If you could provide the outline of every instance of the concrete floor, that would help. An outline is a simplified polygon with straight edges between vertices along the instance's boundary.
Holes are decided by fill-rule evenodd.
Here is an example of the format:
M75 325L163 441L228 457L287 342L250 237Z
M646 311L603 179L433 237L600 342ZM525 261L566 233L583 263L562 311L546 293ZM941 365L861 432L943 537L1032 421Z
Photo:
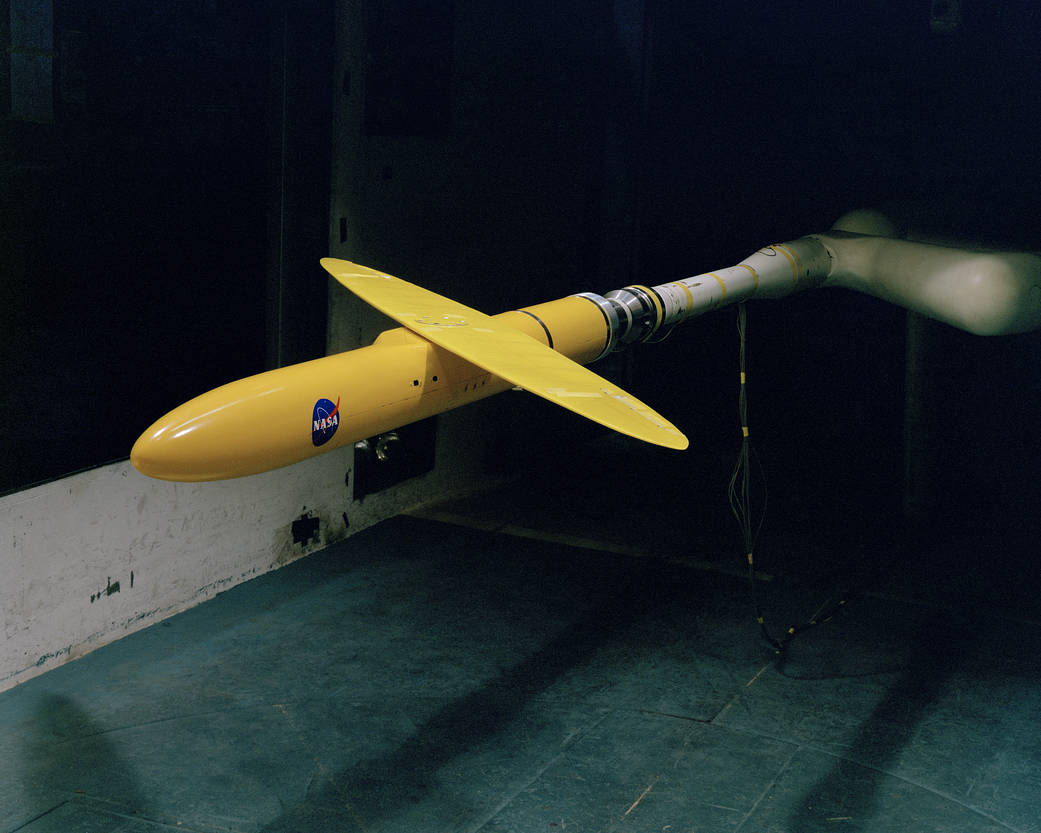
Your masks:
M633 512L626 516L603 489L598 500L576 499L573 488L536 490L521 485L389 521L0 695L0 830L30 833L114 831L516 831L744 831L748 833L830 831L1041 831L1041 631L1036 594L1021 574L922 552L876 581L834 621L799 636L782 660L758 639L733 530L701 523L697 533L649 538L632 494L614 490ZM764 605L778 623L814 610L825 589L792 559L790 572L757 582ZM817 547L843 549L856 562L886 560L867 534L855 548L818 533ZM600 475L574 471L586 487Z

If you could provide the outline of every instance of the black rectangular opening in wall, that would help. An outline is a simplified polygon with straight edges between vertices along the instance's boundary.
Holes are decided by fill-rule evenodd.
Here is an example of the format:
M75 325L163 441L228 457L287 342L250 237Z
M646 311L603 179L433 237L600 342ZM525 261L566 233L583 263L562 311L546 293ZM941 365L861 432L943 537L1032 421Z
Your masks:
M367 496L387 489L409 479L434 470L437 434L437 417L431 417L355 444L353 483L353 496L355 500L362 500Z

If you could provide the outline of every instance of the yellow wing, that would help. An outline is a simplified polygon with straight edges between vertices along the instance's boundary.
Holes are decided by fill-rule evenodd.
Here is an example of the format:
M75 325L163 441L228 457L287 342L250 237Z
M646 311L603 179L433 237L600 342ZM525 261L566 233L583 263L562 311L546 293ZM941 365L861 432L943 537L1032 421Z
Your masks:
M418 335L517 386L619 432L656 444L676 449L686 449L688 439L662 416L617 386L525 334L476 310L387 274L340 259L324 258L321 264L334 278L357 296Z

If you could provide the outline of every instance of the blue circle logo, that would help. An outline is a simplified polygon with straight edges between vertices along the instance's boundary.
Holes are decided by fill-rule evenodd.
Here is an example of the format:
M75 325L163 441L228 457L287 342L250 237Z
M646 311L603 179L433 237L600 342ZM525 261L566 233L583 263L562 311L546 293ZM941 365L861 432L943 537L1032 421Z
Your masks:
M312 417L312 444L317 447L324 445L333 437L337 430L339 423L339 397L334 404L330 399L318 399L314 406Z

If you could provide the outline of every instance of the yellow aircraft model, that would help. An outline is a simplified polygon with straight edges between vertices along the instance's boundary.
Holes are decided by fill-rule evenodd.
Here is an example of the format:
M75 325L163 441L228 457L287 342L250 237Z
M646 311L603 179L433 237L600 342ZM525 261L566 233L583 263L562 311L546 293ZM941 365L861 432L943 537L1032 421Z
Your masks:
M322 266L344 286L403 326L380 334L370 346L263 373L224 385L185 403L158 420L134 444L130 462L145 475L176 481L203 481L238 477L278 468L367 438L517 386L620 432L673 449L686 449L687 438L663 417L625 391L582 366L635 342L661 338L677 324L715 308L752 298L777 298L812 287L841 286L873 295L977 334L1015 333L1041 328L1041 256L1029 253L966 250L833 230L762 248L735 266L652 287L634 285L602 295L583 293L492 317L374 269L333 258L322 259Z

